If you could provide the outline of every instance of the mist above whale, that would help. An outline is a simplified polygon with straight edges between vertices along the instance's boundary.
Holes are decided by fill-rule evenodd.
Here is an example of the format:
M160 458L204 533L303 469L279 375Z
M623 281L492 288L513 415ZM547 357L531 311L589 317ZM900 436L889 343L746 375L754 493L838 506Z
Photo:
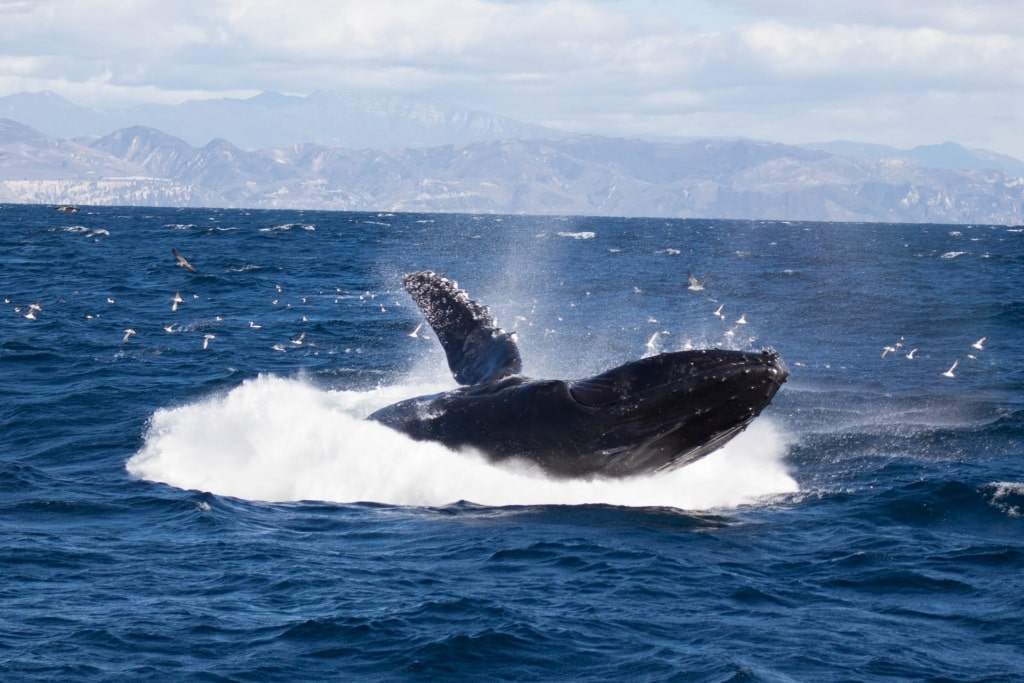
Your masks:
M439 442L451 448L474 448L496 462L518 457L533 463L553 477L622 477L672 469L686 465L721 447L745 428L768 405L789 374L777 353L771 350L754 353L717 349L670 352L630 362L584 380L532 379L522 375L522 362L514 336L498 327L487 308L474 301L452 281L430 270L405 274L404 285L437 335L459 388L445 392L403 400L376 411L368 417L416 439Z

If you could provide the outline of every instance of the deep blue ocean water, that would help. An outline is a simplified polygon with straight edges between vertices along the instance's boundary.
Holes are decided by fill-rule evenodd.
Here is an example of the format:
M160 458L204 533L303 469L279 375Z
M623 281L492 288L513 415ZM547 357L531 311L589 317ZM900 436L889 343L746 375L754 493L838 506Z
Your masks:
M1003 681L1024 678L1024 232L1008 227L110 208L61 215L49 207L2 205L0 209L0 671L3 680L270 680ZM453 385L437 345L401 288L401 273L426 267L447 273L518 334L526 375L582 377L657 350L710 346L778 349L793 374L752 428L715 454L676 472L622 481L559 482L406 438L361 418L384 403ZM687 290L686 271L710 276L703 291ZM196 275L176 266L172 247L192 261Z

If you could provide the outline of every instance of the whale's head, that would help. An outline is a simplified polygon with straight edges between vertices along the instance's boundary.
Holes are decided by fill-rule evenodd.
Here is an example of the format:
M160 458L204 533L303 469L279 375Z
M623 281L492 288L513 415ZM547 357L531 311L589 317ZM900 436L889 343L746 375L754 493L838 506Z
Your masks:
M595 449L608 458L602 473L621 476L639 472L680 467L715 450L746 427L767 406L789 374L778 353L768 350L758 353L713 349L665 353L626 364L594 377L569 383L569 393L574 401L603 422Z

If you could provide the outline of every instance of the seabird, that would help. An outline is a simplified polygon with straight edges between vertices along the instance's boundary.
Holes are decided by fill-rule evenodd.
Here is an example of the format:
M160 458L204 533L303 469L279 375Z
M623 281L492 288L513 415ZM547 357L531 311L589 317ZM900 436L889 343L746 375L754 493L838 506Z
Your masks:
M988 337L983 337L971 345L973 349L980 350L984 350L984 344Z
M688 289L692 291L700 291L704 289L704 282L711 276L706 275L702 278L698 278L692 274L692 272L688 271L687 276L689 284Z
M418 338L418 334L423 325L422 321L421 323L417 325L415 329L410 333L407 335L413 338Z
M724 319L725 316L722 312L724 308L724 304L721 304L718 308L713 314L721 319Z
M901 336L900 341L893 345L888 345L883 348L883 352L881 357L884 358L889 353L895 353L905 347L905 338Z
M122 343L127 343L131 336L137 334L136 330L132 328L127 328L122 339Z
M210 340L215 338L215 335L211 333L206 333L208 334L204 334L203 349L206 350L208 346Z
M176 311L179 304L184 302L184 299L180 296L180 292L176 292L172 299L172 312Z
M176 249L172 248L172 252L179 266L193 273L197 273L198 272Z
M946 372L942 373L942 376L950 378L955 378L954 371L958 364L958 358Z
M162 325L164 330L168 333L174 333L175 331L175 323L170 323L172 324L164 324Z
M906 354L906 358L910 359L914 359L915 354L918 350L919 349L915 348Z
M663 334L669 334L669 331L655 331L647 342L645 346L647 350L647 355L658 355L657 340Z
M741 315L741 316L736 322L736 324L747 324L747 321L745 317L745 313Z
M261 325L253 321L250 321L249 326L250 328L255 329L261 329Z
M660 331L655 331L652 335L647 342L645 346L648 352L652 354L652 355L657 353L657 348L656 346L657 340L661 333Z
M304 342L305 334L304 330L299 336L298 338L294 339L291 340L292 343L296 345L302 345Z

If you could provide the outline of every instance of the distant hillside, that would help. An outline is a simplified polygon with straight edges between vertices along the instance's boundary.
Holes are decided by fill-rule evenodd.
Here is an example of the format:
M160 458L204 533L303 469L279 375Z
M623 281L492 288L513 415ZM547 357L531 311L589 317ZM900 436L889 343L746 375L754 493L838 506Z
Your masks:
M844 156L873 159L898 159L908 161L924 168L952 170L985 169L998 170L1012 176L1024 177L1024 161L1005 155L982 149L969 149L955 143L947 142L941 144L917 146L907 151L883 145L837 141L802 145L804 148L824 151Z
M517 138L558 137L557 131L482 112L452 106L421 98L383 96L363 93L317 92L303 98L267 92L247 99L226 98L188 101L177 105L146 104L120 109L101 110L81 107L51 92L0 96L0 117L22 122L55 137L68 138L102 136L124 128L139 125L160 130L200 147L215 139L228 139L244 149L259 149L309 142L357 149L437 146Z
M277 148L304 142L349 149L423 148L517 139L565 139L573 135L481 111L471 110L424 98L388 96L366 92L339 92L323 91L304 96L263 93L246 99L226 98L187 101L177 105L147 104L121 108L98 109L82 107L51 92L23 93L0 97L0 117L20 122L55 138L70 139L100 137L135 126L157 129L199 148L213 140L224 139L245 150ZM899 159L926 168L949 170L997 170L1012 176L1024 177L1024 161L987 150L966 148L951 142L905 150L887 146L853 142L836 141L802 145L806 149L829 152L834 155L867 159ZM682 144L693 140L659 139L659 143Z
M858 158L778 144L743 140L666 143L584 136L555 140L512 140L389 150L356 150L317 144L297 144L250 152L221 139L199 147L157 130L136 125L97 139L73 141L50 137L16 122L0 119L0 202L29 203L272 208L730 218L837 221L1021 224L1024 211L1024 179L997 171L926 169L904 160Z

